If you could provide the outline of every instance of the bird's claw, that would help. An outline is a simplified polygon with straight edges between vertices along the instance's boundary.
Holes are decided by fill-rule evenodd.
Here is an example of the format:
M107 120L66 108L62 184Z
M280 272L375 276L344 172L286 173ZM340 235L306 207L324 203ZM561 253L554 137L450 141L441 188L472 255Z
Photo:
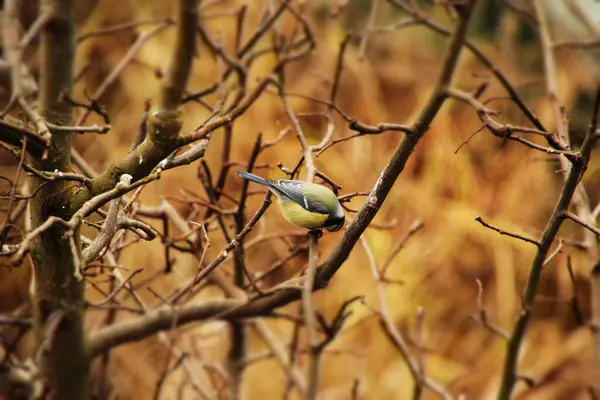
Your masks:
M323 231L320 229L311 229L310 231L309 229L308 236L312 235L310 234L315 234L318 239L320 239L323 235Z

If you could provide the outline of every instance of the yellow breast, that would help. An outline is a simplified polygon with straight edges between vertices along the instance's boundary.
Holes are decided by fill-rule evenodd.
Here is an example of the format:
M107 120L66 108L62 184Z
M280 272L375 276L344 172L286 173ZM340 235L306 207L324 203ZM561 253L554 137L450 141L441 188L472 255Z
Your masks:
M292 201L283 201L278 198L278 202L282 211L284 218L288 221L299 226L310 229L314 229L321 228L329 216L324 214L314 213L310 212L297 203Z

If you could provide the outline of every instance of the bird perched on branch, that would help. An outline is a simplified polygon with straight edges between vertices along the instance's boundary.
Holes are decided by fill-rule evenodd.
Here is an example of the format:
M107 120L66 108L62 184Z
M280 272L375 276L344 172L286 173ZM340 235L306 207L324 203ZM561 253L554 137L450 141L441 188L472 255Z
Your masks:
M339 230L343 227L345 220L344 210L334 193L324 186L299 180L266 179L244 171L239 171L238 176L265 186L277 197L279 205L286 220L296 225L312 230L319 230L323 228L331 232Z

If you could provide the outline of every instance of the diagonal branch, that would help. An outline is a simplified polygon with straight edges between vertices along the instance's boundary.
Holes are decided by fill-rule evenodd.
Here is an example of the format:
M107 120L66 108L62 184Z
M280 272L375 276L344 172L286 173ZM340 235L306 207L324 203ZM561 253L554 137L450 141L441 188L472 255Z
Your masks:
M596 94L593 112L592 122L583 142L577 161L572 166L564 183L559 197L540 240L537 252L531 266L523 297L523 307L508 342L506 357L503 369L502 380L498 396L498 400L509 400L515 384L518 378L518 361L521 348L531 317L533 304L537 293L544 265L553 242L564 219L582 176L587 167L593 147L599 138L596 133L597 123L597 117L600 107L600 87Z
M459 7L460 20L451 40L438 82L414 126L414 135L407 136L396 149L391 159L377 181L366 202L346 231L336 248L327 260L317 270L317 277L314 290L323 289L348 257L351 251L364 231L374 218L420 140L427 132L430 125L445 101L445 91L450 86L464 41L473 7L477 1L471 1L468 5ZM152 312L152 319L145 316L108 327L91 334L88 341L89 355L93 356L113 347L146 337L160 330L169 329L173 318L177 318L179 325L189 322L212 318L231 320L269 314L275 309L301 298L301 291L296 287L281 285L281 289L273 290L250 301L240 300L222 300L199 304L186 305L176 308L163 308ZM215 266L208 266L195 281L203 280ZM227 254L221 253L220 258L225 258Z
M597 236L600 236L600 229L588 223L576 215L573 214L569 212L564 213L564 217L571 220L591 232Z
M327 261L321 266L318 276L321 282L327 283L348 257L352 249L366 228L374 218L417 145L427 132L430 125L442 106L446 98L446 89L450 87L464 42L472 10L477 0L473 0L467 5L460 8L460 21L452 36L440 76L425 106L414 124L413 133L406 136L394 152L390 161L379 177L365 204L348 227L342 240Z

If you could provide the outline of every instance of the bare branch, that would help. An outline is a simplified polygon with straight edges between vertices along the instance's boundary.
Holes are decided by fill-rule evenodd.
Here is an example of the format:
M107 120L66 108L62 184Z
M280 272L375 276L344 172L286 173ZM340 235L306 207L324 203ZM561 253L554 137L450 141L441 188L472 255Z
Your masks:
M597 236L600 236L600 229L590 224L589 224L579 217L569 212L566 212L563 214L565 218L569 219L583 227L593 233Z
M20 44L20 50L23 51L27 48L32 41L34 39L38 36L41 31L45 26L52 16L50 11L46 10L46 12L42 12L30 27L29 29L21 39Z
M88 302L88 306L95 307L99 307L104 305L112 301L116 298L116 297L122 290L131 280L134 276L143 271L143 269L135 269L130 275L127 279L122 281L118 287L104 299L99 302Z
M110 202L109 209L100 233L92 243L92 244L83 251L82 269L91 261L97 258L103 249L109 244L117 230L117 222L119 211L120 199L115 199Z
M596 94L596 98L594 103L592 123L586 135L580 151L580 158L572 166L564 183L559 197L540 240L537 252L530 269L530 274L525 289L523 300L523 309L510 336L503 371L502 380L498 397L501 400L509 400L518 376L518 360L521 347L531 316L533 303L537 293L543 267L552 244L564 219L564 215L567 211L583 173L587 167L592 149L598 138L596 131L597 115L600 108L600 87Z
M89 100L93 103L98 101L100 98L106 91L117 79L123 71L132 61L139 52L145 43L168 27L170 23L166 22L152 29L151 29L140 34L120 61L113 69L98 87ZM93 110L90 108L86 108L86 110L79 118L76 125L84 125Z
M478 314L472 318L480 323L491 332L497 335L505 340L509 339L509 334L499 327L493 324L489 320L488 314L483 305L483 286L480 280L478 278L476 281L478 287L477 302Z
M412 377L414 385L413 394L413 399L420 400L424 388L427 387L439 394L445 399L450 399L453 397L436 382L424 374L424 370L419 367L419 360L412 355L405 339L392 320L390 309L386 297L384 283L374 256L366 238L361 236L360 241L369 261L370 267L377 286L377 293L380 307L380 311L375 311L380 319L384 330L406 363Z
M410 238L416 234L424 226L423 222L419 220L415 220L411 225L408 230L404 235L393 247L388 256L384 262L381 269L381 276L385 277L387 271L391 264L394 259L398 254L404 247Z
M165 110L177 110L187 85L188 79L196 51L196 27L198 23L198 0L179 0L179 12L177 28L177 37L166 81L163 88L160 107Z
M82 126L66 126L58 125L46 122L46 126L54 133L91 133L106 134L111 129L110 125L104 125Z
M308 268L306 272L302 296L303 311L308 338L309 354L309 363L307 375L307 390L305 395L305 399L310 400L316 399L318 391L319 375L319 368L321 348L318 335L318 328L316 316L316 311L313 302L313 294L318 258L318 243L320 232L316 231L310 231L309 258Z
M316 173L316 168L314 165L312 154L312 150L309 146L304 135L301 127L299 122L290 105L288 100L286 98L284 93L280 93L280 96L283 103L287 115L291 122L298 139L301 145L303 152L304 159L306 166L307 171L306 180L308 182L312 182ZM281 88L281 81L280 86Z
M96 37L107 35L111 35L120 31L125 30L132 29L146 25L165 24L175 24L175 22L172 18L168 17L166 18L162 18L147 20L136 21L128 22L121 24L114 25L91 32L85 33L78 36L76 40L77 44L79 44L91 38Z
M501 235L505 235L514 238L536 245L537 248L541 245L537 241L515 233L508 232L485 222L480 216L479 216L475 218L475 220L485 227L492 230L497 232Z
M267 209L271 203L271 192L268 192L262 206L256 212L241 232L230 242L226 246L212 262L201 271L189 285L175 293L170 300L171 303L175 303L186 293L206 278L228 257L230 253L239 243L250 232Z

